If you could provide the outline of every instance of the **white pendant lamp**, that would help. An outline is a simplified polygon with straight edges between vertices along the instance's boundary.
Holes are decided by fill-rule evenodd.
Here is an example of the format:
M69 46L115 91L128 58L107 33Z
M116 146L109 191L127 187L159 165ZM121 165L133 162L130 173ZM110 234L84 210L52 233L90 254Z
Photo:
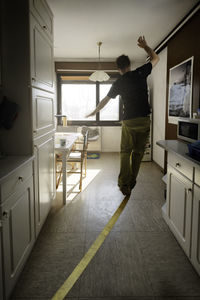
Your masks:
M89 79L92 81L96 82L97 81L101 82L103 81L107 81L110 77L107 73L101 70L98 70L96 71L90 75ZM99 69L100 67L100 48L102 44L102 42L98 42L97 45L98 45L99 59Z

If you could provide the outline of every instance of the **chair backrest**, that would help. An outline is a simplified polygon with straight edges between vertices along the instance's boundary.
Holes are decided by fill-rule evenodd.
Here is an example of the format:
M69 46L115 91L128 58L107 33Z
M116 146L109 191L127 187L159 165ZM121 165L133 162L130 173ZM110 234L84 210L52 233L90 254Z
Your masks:
M83 126L81 132L83 135L84 135L87 130L88 132L88 139L89 141L96 140L98 139L100 135L99 129L98 127L90 128L92 127Z
M88 130L86 130L83 135L83 153L84 155L86 151L88 146Z

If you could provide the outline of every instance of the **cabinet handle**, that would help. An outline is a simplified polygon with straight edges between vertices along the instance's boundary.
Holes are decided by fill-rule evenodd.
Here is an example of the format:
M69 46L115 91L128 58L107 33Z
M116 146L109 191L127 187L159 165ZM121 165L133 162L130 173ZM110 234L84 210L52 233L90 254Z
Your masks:
M2 215L3 216L3 220L7 219L9 215L9 212L8 211L4 211Z
M181 166L180 163L176 163L176 167L180 167Z
M32 77L32 81L35 81L35 79L36 78Z
M192 189L190 188L188 188L187 191L187 193L192 193Z
M46 31L47 28L44 24L43 29L45 29Z
M24 177L20 176L18 178L19 181L23 182L23 178Z

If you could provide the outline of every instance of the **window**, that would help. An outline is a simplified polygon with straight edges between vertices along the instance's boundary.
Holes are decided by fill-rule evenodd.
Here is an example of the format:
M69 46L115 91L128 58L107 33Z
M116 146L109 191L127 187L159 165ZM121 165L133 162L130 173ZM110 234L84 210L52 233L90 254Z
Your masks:
M96 105L96 85L94 84L90 84L78 83L72 84L68 83L70 84L62 84L61 90L62 104L62 114L63 114L67 115L67 119L73 121L79 121L77 120L83 121L88 119L84 117L89 113L89 112L95 109ZM95 116L94 116L90 118L95 121Z
M58 74L58 112L62 114L67 116L67 120L73 125L120 125L119 122L121 118L121 102L119 101L119 97L110 100L108 104L98 113L94 116L87 118L86 119L86 115L93 111L101 100L106 96L113 82L117 77L113 78L107 82L100 83L90 81L88 75L76 75L71 76Z
M118 121L120 112L119 113L120 108L119 103L119 97L118 95L115 99L111 99L107 105L100 111L100 121ZM100 100L106 96L111 87L111 84L100 84Z

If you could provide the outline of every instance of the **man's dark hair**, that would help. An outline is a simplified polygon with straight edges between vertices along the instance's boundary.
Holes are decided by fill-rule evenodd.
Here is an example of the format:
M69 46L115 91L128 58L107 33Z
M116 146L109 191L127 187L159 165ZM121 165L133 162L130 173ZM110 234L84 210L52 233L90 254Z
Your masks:
M125 69L125 68L130 66L130 61L129 57L125 55L123 55L119 56L116 60L116 62L118 69L122 69L121 70Z

